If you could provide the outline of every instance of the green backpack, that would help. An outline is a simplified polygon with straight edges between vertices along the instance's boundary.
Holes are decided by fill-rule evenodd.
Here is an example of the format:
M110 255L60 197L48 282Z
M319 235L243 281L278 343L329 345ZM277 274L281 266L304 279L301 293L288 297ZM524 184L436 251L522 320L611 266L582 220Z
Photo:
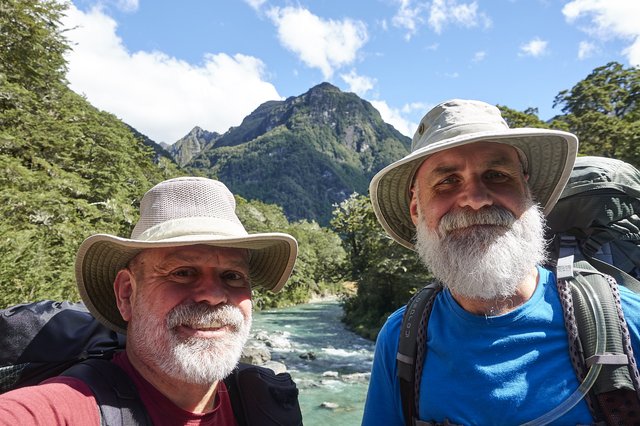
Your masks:
M583 394L595 420L609 424L632 424L640 422L640 377L631 346L629 334L620 304L618 284L626 287L640 294L640 172L630 164L617 160L599 157L578 157L570 179L553 211L547 217L550 243L550 268L555 269L569 343L571 359L577 376L582 384L579 390L560 406L528 424L545 424L561 416L578 403ZM405 423L409 425L429 425L417 419L420 381L427 344L416 344L425 341L429 315L436 296L443 287L437 282L432 282L416 293L408 303L403 319L397 357L397 365Z

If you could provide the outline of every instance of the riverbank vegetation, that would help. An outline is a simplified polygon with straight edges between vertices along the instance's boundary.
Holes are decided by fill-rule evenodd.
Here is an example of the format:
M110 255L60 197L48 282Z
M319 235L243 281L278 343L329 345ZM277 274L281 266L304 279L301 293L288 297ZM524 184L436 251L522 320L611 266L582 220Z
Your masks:
M41 299L78 300L74 276L75 251L84 238L97 232L128 236L137 219L137 208L142 193L163 179L186 174L170 157L111 114L96 109L85 99L68 88L64 55L69 47L59 26L63 5L56 0L4 0L0 8L0 216L0 307ZM283 306L306 302L316 294L343 293L343 282L356 283L357 293L344 293L345 322L359 334L373 339L387 316L406 302L412 293L430 279L430 275L420 264L415 254L393 242L377 223L367 196L355 194L334 207L330 227L322 227L310 220L290 222L279 206L237 196L238 214L249 232L288 232L298 239L300 252L292 277L283 291L277 295L257 290L254 297L257 308ZM571 88L560 92L553 101L563 113L548 122L540 121L534 108L522 112L499 106L512 126L547 127L575 132L580 140L580 153L618 158L640 167L640 69L610 62L594 71Z

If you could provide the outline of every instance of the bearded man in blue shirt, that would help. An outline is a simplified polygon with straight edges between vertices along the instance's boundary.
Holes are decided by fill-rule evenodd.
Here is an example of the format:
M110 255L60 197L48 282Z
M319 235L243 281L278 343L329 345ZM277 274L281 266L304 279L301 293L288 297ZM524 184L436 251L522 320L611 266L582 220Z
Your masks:
M415 133L410 154L380 171L371 181L370 192L376 216L388 234L399 243L417 252L427 267L444 288L434 299L426 333L426 352L419 385L416 418L407 422L403 414L396 360L404 307L392 314L379 333L362 425L427 425L431 424L498 425L522 424L543 417L570 397L580 385L572 366L561 304L553 272L543 267L546 255L545 215L551 211L567 181L576 157L578 141L573 134L548 129L509 128L496 107L478 101L452 100L438 105L426 114ZM639 353L640 297L625 288L620 288L623 312L628 320L633 352ZM552 420L557 424L592 424L593 419L586 402L582 400L558 418Z

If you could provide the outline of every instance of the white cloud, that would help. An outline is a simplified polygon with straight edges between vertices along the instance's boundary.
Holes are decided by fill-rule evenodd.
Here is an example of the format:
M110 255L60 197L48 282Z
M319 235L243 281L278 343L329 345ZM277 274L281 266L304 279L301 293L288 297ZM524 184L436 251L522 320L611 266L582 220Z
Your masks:
M245 2L255 10L260 10L262 6L266 3L267 0L245 0Z
M196 125L211 131L223 132L239 124L243 118L263 102L281 98L272 84L264 81L264 64L257 58L245 55L209 54L205 55L203 64L196 66L159 52L129 52L116 33L117 23L98 9L83 13L71 5L63 22L66 28L76 28L66 33L74 49L67 55L69 69L67 77L73 90L84 95L94 106L112 113L156 141L172 143L186 134Z
M439 46L439 43L432 43L432 44L425 46L425 50L430 51L434 51L438 50Z
M349 19L337 20L325 20L300 7L286 7L269 9L268 15L277 27L278 37L283 46L296 54L308 67L320 69L325 79L329 79L337 69L353 63L356 59L358 50L368 41L366 25L362 22Z
M110 6L114 6L117 9L124 12L128 12L128 13L137 11L139 7L139 0L95 0L94 3L95 7L101 10L109 8Z
M402 113L405 114L409 114L413 113L417 111L420 112L425 113L433 107L432 105L426 103L420 102L412 102L414 103L405 104L401 109Z
M634 0L573 0L566 4L562 11L567 21L572 23L582 18L588 19L589 23L581 29L594 37L605 41L612 38L619 38L628 40L629 44L622 52L632 66L640 66L640 1Z
M478 51L477 53L476 51L472 59L473 62L479 62L483 61L486 57L486 52L484 51Z
M133 12L138 10L139 6L139 1L137 0L116 0L115 3L117 8L126 12Z
M537 37L524 44L520 48L520 56L526 56L539 57L547 53L548 42Z
M581 60L591 57L597 49L596 45L590 42L585 41L581 41L579 44L578 51L578 58Z
M376 83L376 79L365 76L361 76L357 74L355 70L352 69L348 74L341 74L340 77L347 83L349 87L349 91L356 93L358 96L363 97L374 87Z
M424 18L421 16L425 9L425 5L421 3L414 5L412 0L399 0L400 6L398 10L392 19L392 24L396 27L406 29L405 39L408 41L416 34L419 26L424 23Z
M429 14L428 23L435 33L440 34L446 25L451 24L469 28L480 26L486 28L490 27L492 23L491 19L484 13L478 11L478 3L475 1L468 3L458 3L458 0L433 0L429 9Z
M407 114L411 108L404 109L396 109L389 107L386 101L374 100L376 101L370 101L373 106L379 111L383 120L392 125L401 133L407 136L411 137L419 124L413 122L409 119L403 117L403 114Z

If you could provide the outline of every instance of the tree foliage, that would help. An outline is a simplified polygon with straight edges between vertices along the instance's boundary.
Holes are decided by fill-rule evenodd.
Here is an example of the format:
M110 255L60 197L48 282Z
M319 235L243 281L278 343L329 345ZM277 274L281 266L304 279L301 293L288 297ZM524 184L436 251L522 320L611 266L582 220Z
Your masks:
M155 164L151 150L135 139L129 129L112 115L95 109L84 99L67 88L64 77L65 63L62 54L67 48L66 42L58 27L58 20L64 8L59 1L43 1L6 0L0 6L0 215L4 219L0 223L0 302L2 306L45 298L78 300L74 272L75 252L83 239L91 233L104 232L128 236L136 219L138 198L154 183L178 174L177 168L166 158Z
M548 128L548 124L538 118L538 110L535 108L529 108L522 112L510 108L506 106L497 105L504 119L511 128L525 127L534 128Z
M286 232L295 237L298 242L298 257L291 277L282 291L276 294L260 290L254 292L254 304L259 308L283 306L307 302L315 294L322 294L328 292L336 292L335 282L340 281L340 274L344 267L346 254L337 235L326 228L322 228L316 222L300 221L290 224L285 216L281 207L255 200L249 201L236 195L238 216L249 233L263 232Z
M580 153L586 155L599 155L623 160L638 166L640 165L640 68L636 67L624 68L620 63L613 62L595 69L585 78L568 90L563 90L555 97L554 106L560 106L564 115L556 117L554 122L564 124L569 130L577 135L580 141Z
M0 64L0 78L42 96L48 95L53 86L57 86L63 81L66 70L66 64L62 55L69 49L60 29L60 17L65 8L64 4L55 0L4 0L0 5L0 50L2 57Z
M375 218L369 197L361 195L354 194L335 208L331 223L332 227L341 238L349 259L350 268L346 276L358 283L356 296L347 300L344 305L346 323L361 335L374 339L388 315L403 305L416 290L428 282L430 276L415 253L401 246L388 237Z

